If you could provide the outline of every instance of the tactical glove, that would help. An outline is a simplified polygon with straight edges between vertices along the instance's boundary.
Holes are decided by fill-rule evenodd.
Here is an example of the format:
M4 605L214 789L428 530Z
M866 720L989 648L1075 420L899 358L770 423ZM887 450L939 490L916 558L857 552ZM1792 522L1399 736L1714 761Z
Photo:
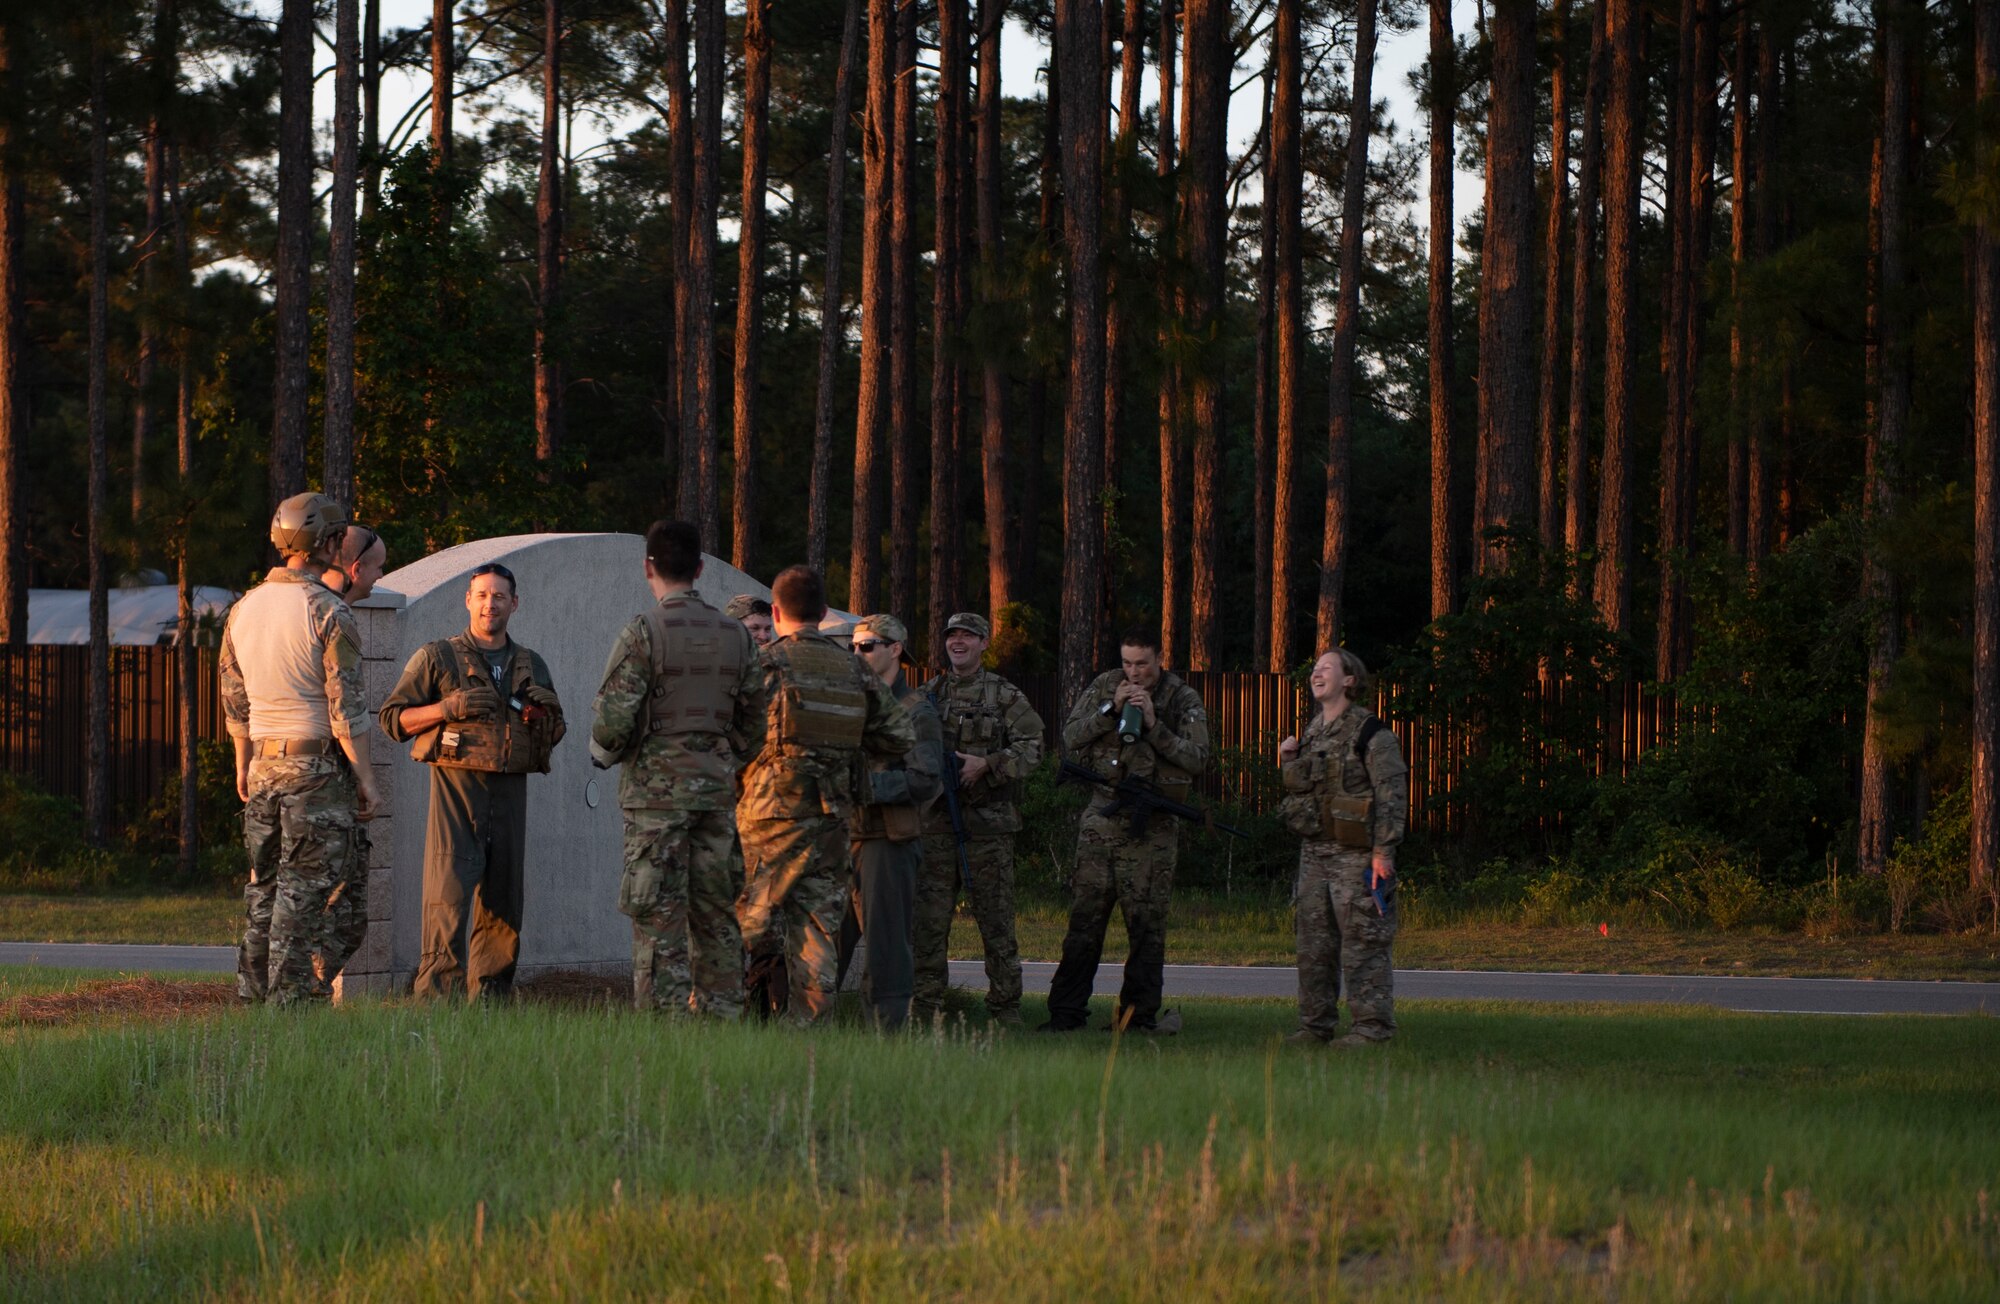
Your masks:
M554 689L531 683L521 691L522 698L529 703L551 711L559 711L561 705Z
M457 722L490 718L498 713L500 705L498 694L491 685L481 682L464 689L455 690L439 701L446 722Z

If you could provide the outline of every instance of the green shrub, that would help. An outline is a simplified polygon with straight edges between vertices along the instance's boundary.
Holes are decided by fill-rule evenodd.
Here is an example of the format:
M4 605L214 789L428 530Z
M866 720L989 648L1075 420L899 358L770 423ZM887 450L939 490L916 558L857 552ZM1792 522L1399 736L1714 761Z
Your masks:
M180 776L177 771L125 831L126 845L142 859L144 880L150 885L201 886L232 882L247 875L247 855L242 846L241 802L236 793L233 745L227 740L208 739L197 742L196 815L200 844L195 875L185 882L179 870Z
M127 868L116 854L88 847L82 810L75 800L45 793L30 777L14 774L0 774L0 861L0 890L37 892L67 892L101 890L118 882Z

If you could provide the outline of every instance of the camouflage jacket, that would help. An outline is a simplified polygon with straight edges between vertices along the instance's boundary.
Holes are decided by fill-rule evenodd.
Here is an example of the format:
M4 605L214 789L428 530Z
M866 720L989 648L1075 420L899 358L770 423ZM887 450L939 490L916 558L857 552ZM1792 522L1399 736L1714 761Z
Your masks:
M1128 774L1155 783L1177 799L1183 796L1193 778L1207 767L1211 750L1204 706L1199 695L1184 680L1164 670L1152 692L1156 721L1136 743L1124 744L1117 733L1117 714L1105 712L1124 677L1123 670L1109 670L1098 676L1076 700L1063 731L1064 747L1076 760L1114 779Z
M354 738L365 734L370 719L364 703L361 649L353 613L343 599L325 586L316 573L273 567L263 583L235 603L226 621L219 659L219 688L227 732L234 738ZM297 604L288 586L301 588L310 652L303 658L292 655L299 649L282 647L293 636L268 630L244 631L243 621L296 619ZM255 649L270 645L276 659L301 662L288 665L264 664L265 657Z
M895 760L872 756L865 763L866 792L853 821L854 838L887 838L894 841L909 841L921 835L923 817L942 792L942 747L938 715L923 695L914 691L900 674L891 688L894 697L909 714L915 743L905 755Z
M863 756L898 757L910 751L916 741L910 713L862 663L843 650L853 677L851 685L843 681L843 688L858 691L866 703L858 747L811 746L781 741L782 710L779 704L785 692L797 689L791 655L796 646L813 641L838 650L839 646L818 630L805 629L777 639L764 648L761 665L763 700L772 703L760 748L745 767L737 814L743 820L796 818L824 814L847 819L856 801Z
M736 804L738 774L763 737L767 700L762 664L753 647L734 684L735 713L726 733L648 732L652 669L652 635L646 618L638 616L621 631L610 654L600 688L594 700L590 750L593 762L604 769L622 763L619 804L626 809L728 810ZM662 608L688 603L708 605L691 589L661 598Z
M1324 796L1374 797L1373 842L1378 849L1400 844L1406 831L1409 799L1408 770L1394 732L1386 726L1374 731L1364 759L1355 755L1355 742L1364 724L1375 716L1365 707L1351 703L1329 726L1317 713L1300 738L1298 757L1280 767L1286 794L1281 808L1289 826L1310 840L1317 840L1320 823L1318 799Z
M969 835L976 836L1015 833L1022 827L1018 807L1021 783L1040 763L1043 751L1044 724L1019 688L1000 676L981 668L969 676L941 673L923 685L921 692L939 705L943 749L987 758L988 773L960 791L959 800ZM949 812L941 802L932 808L926 820L926 832L950 833Z

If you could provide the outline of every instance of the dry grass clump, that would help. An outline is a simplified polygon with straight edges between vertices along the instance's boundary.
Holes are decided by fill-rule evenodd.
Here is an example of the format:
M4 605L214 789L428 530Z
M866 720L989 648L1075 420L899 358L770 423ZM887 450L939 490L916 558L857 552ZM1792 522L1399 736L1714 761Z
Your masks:
M87 982L68 990L28 994L0 1002L0 1026L52 1027L101 1018L167 1019L216 1009L234 1002L234 989L228 983L169 981L144 976Z

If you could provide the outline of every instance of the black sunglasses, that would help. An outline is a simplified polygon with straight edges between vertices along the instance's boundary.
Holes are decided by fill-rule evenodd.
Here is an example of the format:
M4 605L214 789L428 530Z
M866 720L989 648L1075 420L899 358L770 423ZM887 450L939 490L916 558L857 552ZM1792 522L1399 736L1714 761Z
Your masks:
M855 652L864 653L871 652L877 648L886 645L887 640L871 640L854 641L851 646Z

